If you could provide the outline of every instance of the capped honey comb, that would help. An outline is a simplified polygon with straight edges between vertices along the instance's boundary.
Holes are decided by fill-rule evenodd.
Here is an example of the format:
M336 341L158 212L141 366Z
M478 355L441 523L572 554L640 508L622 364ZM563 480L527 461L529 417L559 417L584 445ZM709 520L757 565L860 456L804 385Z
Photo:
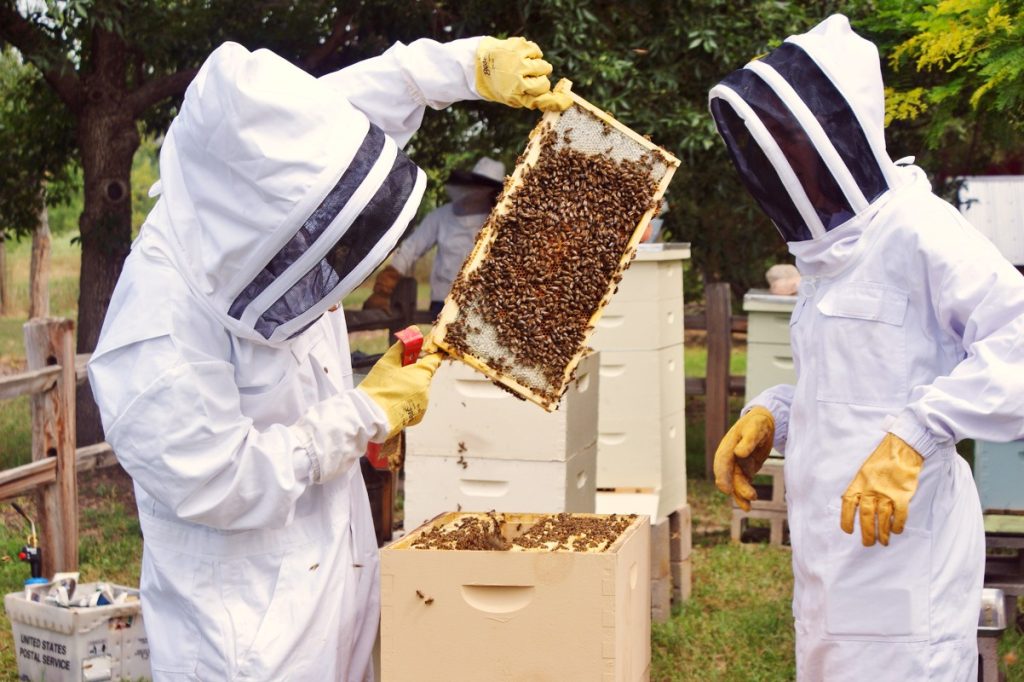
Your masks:
M569 91L571 84L563 79L555 88L571 95L574 104L564 112L546 112L531 134L527 145L452 288L432 334L432 344L488 376L500 386L551 411L556 408L573 375L595 325L614 292L679 163L678 159Z

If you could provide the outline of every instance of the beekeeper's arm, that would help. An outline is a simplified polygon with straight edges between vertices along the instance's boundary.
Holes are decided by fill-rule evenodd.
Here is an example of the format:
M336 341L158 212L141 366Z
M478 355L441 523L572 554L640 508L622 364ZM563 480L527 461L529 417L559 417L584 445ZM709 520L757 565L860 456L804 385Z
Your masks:
M408 275L412 273L415 262L437 243L440 231L441 217L441 209L436 209L428 214L423 220L401 243L391 257L391 264L401 275Z
M773 446L784 452L788 427L789 414L795 388L791 385L777 385L762 392L745 407L736 423L730 428L717 447L714 460L714 469L716 485L724 494L731 495L740 507L749 511L751 501L758 499L753 484L754 477L770 454Z
M935 202L935 208L921 217L925 224L908 265L929 291L933 310L946 337L929 342L955 345L964 358L950 373L911 391L909 405L889 420L888 431L879 446L869 455L842 497L841 527L848 533L854 532L854 518L859 515L863 545L870 546L877 540L887 546L890 533L902 532L925 459L965 438L1006 441L1024 438L1024 344L1024 280L992 245L947 204Z
M902 439L925 458L965 437L1005 442L1024 438L1024 287L1024 279L975 228L966 223L950 205L948 220L935 220L929 224L920 249L925 260L923 267L935 312L950 341L959 344L964 359L947 375L912 390L908 406L897 415L888 430Z
M339 89L354 106L403 146L420 126L425 108L442 109L457 101L486 99L518 107L566 109L571 103L567 95L550 93L550 83L547 77L551 68L536 45L521 38L500 39L476 37L441 43L427 39L416 40L408 45L397 43L380 56L362 61L339 71L323 76L322 80Z
M425 410L429 380L439 361L433 356L402 368L398 352L389 351L364 379L365 388L350 389L313 406L293 424L276 424L260 430L241 412L239 391L229 359L230 349L221 329L219 347L211 351L210 336L200 338L184 329L181 333L142 340L107 353L90 363L90 376L104 420L106 436L121 463L136 483L182 519L226 530L281 527L293 518L296 500L309 486L328 481L346 472L365 451L368 441L381 441L403 426L417 421Z

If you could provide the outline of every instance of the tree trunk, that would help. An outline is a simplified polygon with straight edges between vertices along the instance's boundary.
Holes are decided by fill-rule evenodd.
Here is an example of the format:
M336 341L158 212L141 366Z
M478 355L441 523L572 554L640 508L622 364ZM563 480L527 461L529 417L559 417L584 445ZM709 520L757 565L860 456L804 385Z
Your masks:
M6 263L6 256L5 235L0 232L0 316L7 315L10 310L8 279Z
M77 134L82 163L84 183L84 207L79 221L82 251L78 313L77 353L89 353L94 349L112 293L130 248L132 221L130 179L133 156L141 141L134 119L117 101L103 100L86 107L79 119ZM88 445L103 441L103 436L98 411L87 386L77 391L78 445Z
M44 201L39 216L39 221L33 234L30 270L30 294L29 319L49 316L49 276L51 249L51 239L48 218L48 211Z

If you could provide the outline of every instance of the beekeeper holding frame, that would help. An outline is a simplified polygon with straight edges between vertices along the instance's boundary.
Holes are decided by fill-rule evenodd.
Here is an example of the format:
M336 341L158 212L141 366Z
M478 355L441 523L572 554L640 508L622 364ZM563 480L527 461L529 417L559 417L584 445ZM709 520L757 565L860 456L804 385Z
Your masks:
M549 67L537 46L521 38L472 38L443 44L422 39L318 79L270 52L226 43L211 54L191 84L161 149L159 200L141 230L118 282L89 371L108 441L135 484L144 548L140 588L155 680L372 680L370 658L379 616L377 548L367 495L357 462L369 442L380 442L421 418L438 355L401 367L398 347L390 350L354 390L343 313L332 309L386 258L416 212L425 185L424 173L401 151L420 123L425 109L482 98L514 106L564 110L570 99L550 92Z

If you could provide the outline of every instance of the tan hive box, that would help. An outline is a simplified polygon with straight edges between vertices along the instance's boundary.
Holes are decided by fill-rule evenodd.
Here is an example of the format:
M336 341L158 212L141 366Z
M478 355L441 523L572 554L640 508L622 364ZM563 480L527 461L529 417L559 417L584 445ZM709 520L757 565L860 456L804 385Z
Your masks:
M648 519L640 515L604 552L542 551L477 551L414 549L411 545L429 529L469 515L453 512L437 518L381 551L381 674L386 682L490 682L507 681L564 682L570 680L621 682L649 679L650 643L650 528ZM543 515L506 513L505 535L518 536L514 524L522 524L523 533Z

